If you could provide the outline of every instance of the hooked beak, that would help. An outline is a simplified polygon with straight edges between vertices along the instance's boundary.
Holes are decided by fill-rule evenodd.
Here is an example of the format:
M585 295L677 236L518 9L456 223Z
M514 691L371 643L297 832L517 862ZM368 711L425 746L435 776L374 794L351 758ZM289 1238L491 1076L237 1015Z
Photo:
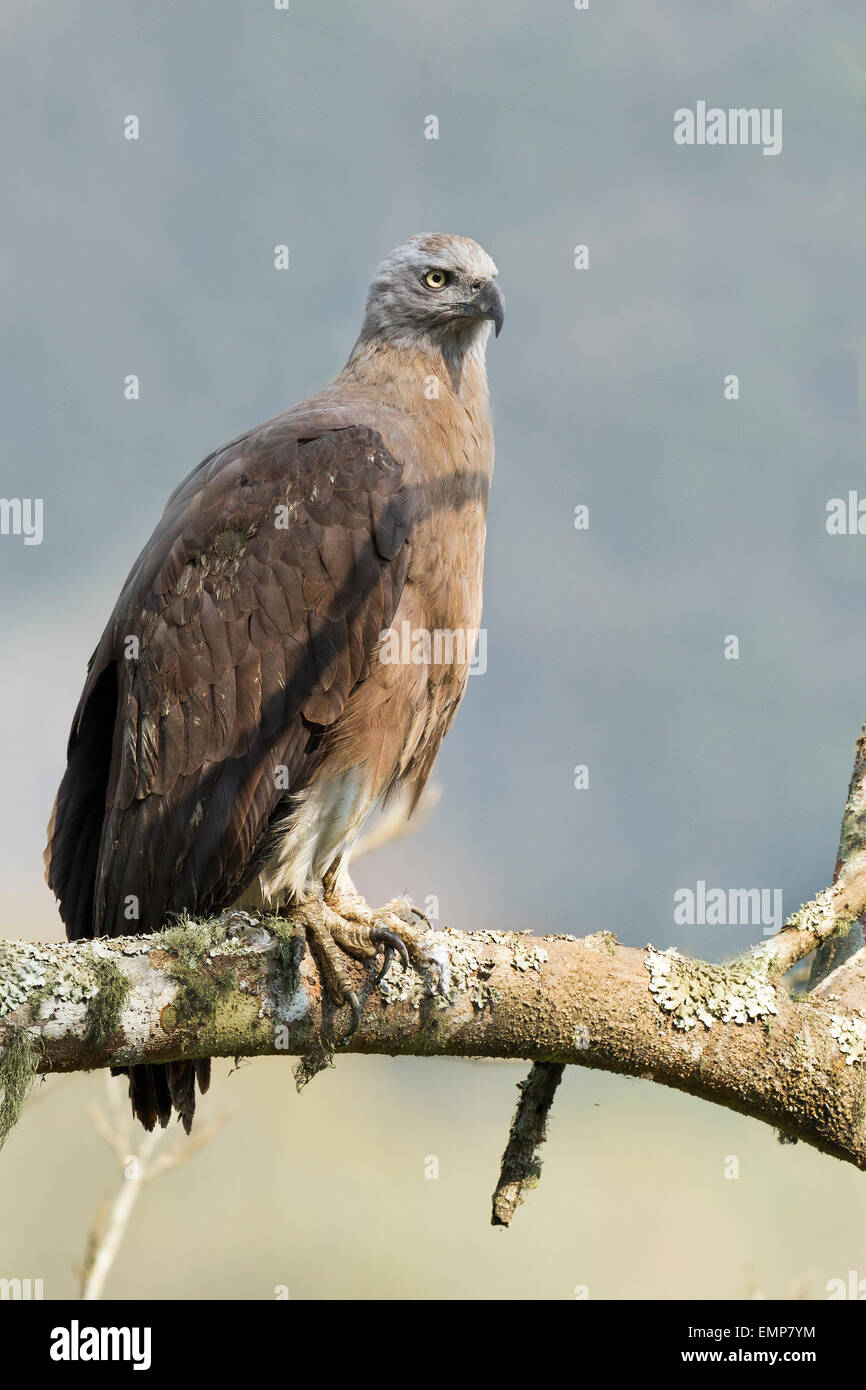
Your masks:
M489 280L482 287L474 297L460 305L461 311L468 316L483 320L492 320L495 331L495 336L499 336L504 320L504 296L495 281Z

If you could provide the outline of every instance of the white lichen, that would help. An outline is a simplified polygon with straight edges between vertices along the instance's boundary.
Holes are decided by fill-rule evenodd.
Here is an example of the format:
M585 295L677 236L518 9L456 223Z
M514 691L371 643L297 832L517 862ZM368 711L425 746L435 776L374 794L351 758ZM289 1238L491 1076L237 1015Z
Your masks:
M419 1009L424 999L436 996L435 987L427 981L410 965L405 969L396 954L392 959L388 969L379 983L379 990L386 1004L395 1003L408 1003L414 1009Z
M701 1022L707 1030L716 1022L744 1024L777 1014L775 990L761 967L740 963L726 967L685 959L673 947L662 952L649 945L644 962L650 974L649 989L659 1007L670 1016L674 1027L687 1032Z
M543 965L549 958L549 953L542 947L534 946L530 947L528 943L519 938L515 942L512 952L512 966L519 971L525 971L529 970L540 971Z
M49 946L28 942L0 943L0 1019L33 1002L34 996L62 1003L84 1004L98 992L98 983L92 972L89 943L86 953L82 952L80 959L57 961L55 951Z
M849 1015L832 1015L830 1023L830 1033L837 1043L841 1052L845 1055L846 1065L866 1062L866 1019Z
M439 1009L447 1008L454 1000L455 994L465 994L476 1010L482 1012L494 1002L497 996L488 981L496 962L479 956L475 943L493 941L498 934L483 932L464 935L446 929L429 933L421 941L434 966L422 976L411 964L406 970L395 956L378 987L386 1003L406 1003L418 1010L426 999Z
M785 924L786 928L801 931L814 931L820 933L826 930L827 924L834 915L833 890L829 888L818 893L813 900L801 905L798 910L789 917Z
M588 935L581 939L581 943L585 949L592 951L605 951L610 954L616 954L617 939L614 933L608 930L604 930Z

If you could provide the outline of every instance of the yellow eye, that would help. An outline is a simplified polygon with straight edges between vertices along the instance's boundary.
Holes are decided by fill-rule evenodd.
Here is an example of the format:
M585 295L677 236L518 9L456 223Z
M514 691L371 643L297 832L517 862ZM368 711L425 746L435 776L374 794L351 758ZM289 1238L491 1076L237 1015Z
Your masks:
M444 287L446 283L446 274L443 270L437 269L431 269L426 272L424 279L427 286L433 289L440 289Z

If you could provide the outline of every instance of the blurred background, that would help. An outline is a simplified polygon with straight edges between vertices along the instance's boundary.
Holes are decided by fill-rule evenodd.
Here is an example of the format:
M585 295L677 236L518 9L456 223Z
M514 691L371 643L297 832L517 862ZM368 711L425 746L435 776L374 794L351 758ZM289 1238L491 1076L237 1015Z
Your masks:
M444 799L420 832L361 862L356 877L372 903L406 891L455 927L595 932L721 960L762 937L761 926L675 926L673 893L686 886L781 889L786 915L830 878L855 738L866 715L865 537L827 535L826 502L865 487L866 335L864 331L866 32L861 0L734 0L711 6L668 0L575 9L572 0L327 1L209 0L6 1L1 14L4 358L0 496L44 498L43 544L0 536L0 936L59 939L61 923L40 872L44 833L86 664L126 573L176 483L211 449L325 384L349 355L371 272L389 249L420 230L470 234L494 255L508 303L505 330L487 353L498 445L486 560L487 673L475 677L436 767ZM345 1297L589 1297L824 1297L827 1280L866 1275L866 1184L856 1171L800 1145L781 1147L768 1127L645 1082L570 1069L556 1100L542 1181L506 1232L489 1228L489 1201L524 1065L346 1058L297 1096L285 1059L219 1064L202 1116L228 1122L202 1152L145 1188L105 1291L121 1298ZM102 1075L53 1079L37 1092L0 1158L0 1277L43 1277L46 1298L72 1295L95 1208L118 1185L114 1161L87 1116L105 1095ZM783 108L783 149L675 146L673 112L697 104ZM274 270L276 245L290 247L290 270ZM123 398L128 374L140 377L140 400ZM739 375L740 400L724 399L727 375ZM123 138L127 115L139 116L140 139ZM589 506L589 530L574 529L576 506ZM589 269L574 269L576 245L589 247ZM589 789L574 789L575 766L589 768ZM739 637L739 660L724 659L727 636ZM439 140L425 139L427 116L438 116Z

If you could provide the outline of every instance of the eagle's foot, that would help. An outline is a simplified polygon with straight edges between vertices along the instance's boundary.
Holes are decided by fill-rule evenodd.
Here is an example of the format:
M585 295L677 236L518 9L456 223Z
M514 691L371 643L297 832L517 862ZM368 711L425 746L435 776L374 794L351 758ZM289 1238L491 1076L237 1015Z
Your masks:
M405 970L411 962L420 973L435 973L437 993L447 998L450 985L450 959L444 942L437 940L427 917L407 898L394 898L379 909L370 909L360 894L353 893L329 897L328 902L338 910L341 918L357 924L362 932L385 932L391 939L391 944L386 944L383 963L375 982L377 986L387 973L396 953L399 957ZM393 945L395 939L400 946Z
M370 921L339 912L327 902L321 901L314 904L307 904L304 915L307 937L318 967L324 988L335 1007L349 1006L352 1017L351 1025L344 1041L348 1042L360 1026L361 1006L342 958L346 955L362 960L374 959L380 949L384 949L384 963L376 983L389 967L394 954L399 956L405 968L409 967L409 954L401 935L390 928L389 923L370 913Z

